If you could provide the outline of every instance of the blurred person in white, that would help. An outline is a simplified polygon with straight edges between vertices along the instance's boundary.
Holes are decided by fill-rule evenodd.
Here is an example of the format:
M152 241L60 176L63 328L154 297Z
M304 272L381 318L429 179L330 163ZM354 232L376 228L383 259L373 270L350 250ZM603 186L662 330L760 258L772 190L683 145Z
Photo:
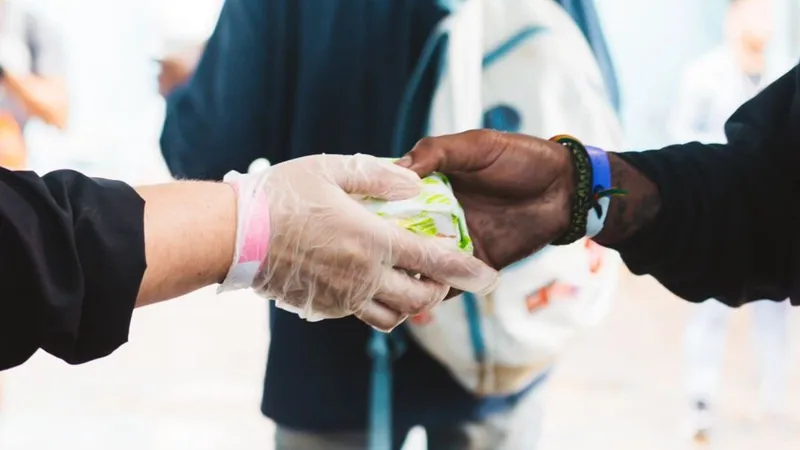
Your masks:
M731 0L726 15L725 42L702 57L688 68L683 79L677 104L671 123L672 136L676 142L698 141L708 143L725 141L724 125L727 119L736 109L785 72L792 64L788 61L784 64L775 64L767 58L767 46L773 34L770 0ZM687 387L691 402L693 439L699 443L708 442L711 425L711 408L716 400L725 345L727 327L732 309L716 300L711 299L693 307L685 333L685 348ZM772 415L781 414L787 381L787 364L786 321L789 308L787 302L774 302L765 300L752 304L754 345L757 349L761 388L761 408L764 413Z
M204 51L208 40L225 0L169 0L165 2L156 2L156 6L153 12L156 25L160 31L159 46L155 60L158 66L157 84L159 94L166 99L175 89L187 83L190 79Z
M0 165L12 169L27 169L27 151L23 136L23 131L28 120L34 117L60 129L66 128L68 112L68 99L64 68L64 55L57 28L36 10L19 1L0 0Z
M200 58L205 47L205 41L197 42L170 41L166 43L163 55L156 59L159 66L158 79L158 88L160 96L167 97L176 88L188 82Z
M63 68L63 54L56 28L24 5L10 0L0 0L0 166L12 169L23 169L27 167L27 152L23 134L24 127L30 117L37 117L49 124L62 129L66 126L68 105L66 86ZM0 378L0 408L2 405L2 378Z

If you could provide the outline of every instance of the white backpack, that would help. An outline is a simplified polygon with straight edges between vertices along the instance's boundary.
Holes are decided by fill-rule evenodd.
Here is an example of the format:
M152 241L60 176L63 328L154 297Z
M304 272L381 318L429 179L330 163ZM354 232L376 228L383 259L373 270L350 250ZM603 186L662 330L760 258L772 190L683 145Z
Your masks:
M428 134L438 135L485 127L497 128L547 138L557 134L572 134L588 144L611 150L621 146L621 130L595 59L581 32L562 8L551 0L465 0L442 22L440 32L449 34L445 68L433 98ZM409 334L446 367L465 388L480 396L505 396L521 392L543 376L572 339L582 330L595 324L605 315L615 290L622 263L615 252L601 248L587 239L565 247L551 247L502 271L500 287L490 296L478 297L467 294L443 303L428 313L413 318L408 324Z

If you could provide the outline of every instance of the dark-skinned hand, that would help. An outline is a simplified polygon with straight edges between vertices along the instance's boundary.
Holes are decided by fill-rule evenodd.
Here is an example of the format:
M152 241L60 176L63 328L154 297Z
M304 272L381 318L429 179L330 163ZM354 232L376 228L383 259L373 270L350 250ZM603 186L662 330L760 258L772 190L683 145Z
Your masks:
M475 246L475 255L498 270L532 254L560 237L568 228L574 188L573 169L570 152L559 144L529 136L485 130L475 130L452 135L424 138L398 164L414 171L422 177L436 171L447 175L458 199L465 211L468 228Z

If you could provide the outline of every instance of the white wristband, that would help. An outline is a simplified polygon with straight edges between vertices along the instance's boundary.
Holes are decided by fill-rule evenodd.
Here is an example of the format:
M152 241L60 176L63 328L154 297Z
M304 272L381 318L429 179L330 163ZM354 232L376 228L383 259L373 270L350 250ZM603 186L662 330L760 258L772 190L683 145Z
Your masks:
M610 204L610 197L604 197L598 200L598 203L601 209L601 214L599 218L595 209L595 208L590 209L588 213L586 233L586 237L592 238L598 235L602 230L607 217Z

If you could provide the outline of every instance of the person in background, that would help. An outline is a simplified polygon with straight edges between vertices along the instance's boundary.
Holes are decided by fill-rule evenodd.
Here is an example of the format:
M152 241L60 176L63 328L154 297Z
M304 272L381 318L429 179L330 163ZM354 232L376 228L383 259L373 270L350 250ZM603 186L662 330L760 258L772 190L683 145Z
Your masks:
M791 64L768 64L766 49L772 35L771 0L731 0L726 16L724 43L702 57L688 68L681 84L678 100L671 122L671 134L675 141L725 142L724 126L727 119L736 109L785 72ZM723 360L726 332L732 309L716 300L711 299L693 307L686 329L685 348L688 393L692 410L691 424L693 440L700 444L708 442L711 425L711 408L715 403ZM787 302L760 301L752 304L754 345L757 349L761 387L761 407L764 413L774 415L782 411L782 401L787 389L787 316L789 309Z
M63 51L58 30L55 26L34 9L28 9L24 3L7 0L0 0L0 166L12 169L27 168L27 152L23 135L24 128L29 119L37 118L62 130L66 127L68 116L68 100Z
M215 29L191 79L167 96L167 112L161 139L162 152L173 175L180 178L219 180L232 170L246 172L254 161L265 158L274 164L311 154L368 152L376 156L391 157L399 105L429 35L447 11L435 0L383 0L372 2L321 2L317 0L226 0ZM309 324L291 313L270 306L270 342L261 411L277 424L276 449L365 449L367 440L368 404L372 360L367 348L373 329L352 318ZM480 402L458 385L447 370L410 339L406 351L393 362L395 436L400 437L396 449L412 426L425 424L432 449L451 447L450 425L480 418ZM414 116L399 152L407 150L421 135L429 100ZM420 98L431 98L435 80L433 71L422 78Z
M444 2L435 0L383 0L367 2L322 2L318 0L227 0L203 55L190 81L167 96L167 114L161 138L162 151L172 174L180 178L221 179L229 170L246 171L253 162L265 158L274 164L311 154L368 152L379 157L399 156L425 134L425 124L438 77L440 45L428 40L438 23L450 13ZM369 345L374 331L353 319L310 324L270 306L270 343L261 409L264 415L277 422L275 449L366 449L370 444L370 378L374 366ZM480 398L463 388L446 368L411 338L404 346L391 339L392 353L391 448L401 448L411 427L425 427L429 448L484 448L481 439L485 436L493 449L514 438L513 430L531 431L531 426L512 427L512 420L527 392L503 398Z

